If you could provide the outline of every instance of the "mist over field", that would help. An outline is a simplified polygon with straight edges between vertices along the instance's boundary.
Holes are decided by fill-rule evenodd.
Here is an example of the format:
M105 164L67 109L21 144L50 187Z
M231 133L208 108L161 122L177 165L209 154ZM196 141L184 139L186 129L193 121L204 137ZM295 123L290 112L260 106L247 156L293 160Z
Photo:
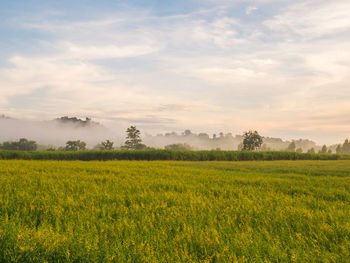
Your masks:
M36 141L39 145L43 145L38 149L45 149L51 146L56 148L64 146L68 140L80 140L86 142L90 150L103 141L107 140L111 140L117 148L124 144L126 135L125 131L126 127L114 124L105 125L89 119L84 120L73 117L77 120L73 122L71 117L68 121L63 121L58 118L50 120L23 120L10 118L3 115L0 118L0 143L7 141L14 141L23 138ZM149 147L160 148L166 148L166 146L174 144L185 144L194 150L239 150L243 140L242 134L236 134L219 132L212 134L203 132L197 133L193 132L188 129L182 132L170 132L151 134L141 129L141 136L144 144ZM284 140L280 138L274 138L265 136L263 140L262 150L286 150L289 144L294 140L296 148L300 148L305 152L313 147L317 151L321 149L322 145L317 145L314 141L306 139ZM333 144L328 148L335 152L336 145Z
M70 123L62 123L55 121L35 121L27 120L5 119L0 119L0 125L1 129L0 136L0 141L12 141L21 138L26 138L37 141L40 144L54 146L64 146L68 140L82 140L87 143L88 147L92 147L98 143L106 139L111 139L116 142L122 142L122 132L117 132L101 125L92 125L88 127L81 126Z

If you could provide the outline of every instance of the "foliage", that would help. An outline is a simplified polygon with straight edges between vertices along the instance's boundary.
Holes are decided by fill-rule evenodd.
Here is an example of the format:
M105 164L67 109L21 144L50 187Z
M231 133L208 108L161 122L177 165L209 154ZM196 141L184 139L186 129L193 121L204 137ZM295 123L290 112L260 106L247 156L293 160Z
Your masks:
M191 146L185 143L180 143L176 144L173 144L165 146L164 148L168 150L181 150L179 151L193 150Z
M291 152L295 152L296 150L296 145L294 141L290 143L287 149L287 151Z
M295 151L295 152L300 153L304 152L303 151L303 149L301 148L297 148Z
M249 132L245 132L243 136L243 150L249 151L253 151L259 149L263 142L263 140L261 136L259 135L257 131L247 131Z
M113 144L115 144L111 141L107 140L103 142L101 142L102 148L100 149L105 150L112 150L113 148Z
M315 150L316 149L312 148L308 150L307 153L311 154L315 154Z
M20 141L6 142L4 142L1 146L0 148L4 150L10 150L27 151L34 151L36 150L38 146L36 142L23 138L22 138L18 140Z
M232 133L227 133L225 134L221 132L218 135L214 134L211 136L205 133L194 133L189 130L186 130L180 134L174 132L163 134L158 134L155 136L145 134L144 140L147 145L151 145L161 147L164 145L168 145L180 143L186 143L197 149L214 149L219 148L225 150L243 150L243 135L237 135L233 136ZM269 151L267 150L281 151L286 150L290 143L279 138L264 137L263 140L264 144L262 146L263 149L258 150ZM305 139L300 139L296 140L293 140L296 146L296 148L300 148L304 151L311 148L318 148L315 142Z
M135 127L137 126L130 126L127 130L127 135L125 143L126 144L122 147L125 149L134 150L138 150L146 148L146 147L143 143L142 145L142 140L140 135L140 131Z
M235 164L224 162L199 163L179 162L106 162L0 161L0 240L0 262L207 262L347 262L346 258L350 258L350 182L349 177L350 161L302 162L240 162Z
M99 125L98 123L91 121L91 119L87 117L83 120L76 117L72 117L64 116L65 117L56 118L55 121L65 124L73 124L77 126L83 126L81 127L95 125Z
M240 161L259 160L263 161L278 160L331 160L350 159L350 155L338 154L317 154L288 152L271 152L233 151L218 151L214 150L208 151L180 151L172 150L150 149L144 150L136 150L132 151L126 150L99 151L94 150L82 151L37 151L33 152L13 151L0 151L0 159L46 160L80 160L84 161L101 160L105 161L110 160L174 160L178 161L182 160L191 161Z
M68 151L77 151L86 150L86 143L83 141L77 140L75 141L67 141L66 143L65 150Z
M338 145L336 149L336 153L350 154L350 143L348 139L346 139L343 144L344 145Z
M327 153L328 150L326 145L323 145L322 149L318 152L320 153Z

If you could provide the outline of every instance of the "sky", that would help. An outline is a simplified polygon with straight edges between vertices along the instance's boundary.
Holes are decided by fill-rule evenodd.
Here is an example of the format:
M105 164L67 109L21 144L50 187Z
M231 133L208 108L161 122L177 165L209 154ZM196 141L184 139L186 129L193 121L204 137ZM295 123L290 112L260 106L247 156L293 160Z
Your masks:
M222 0L133 0L129 1L113 0L62 0L58 1L38 0L1 0L0 5L0 114L22 119L42 119L47 120L61 116L90 117L106 125L127 126L132 124L149 133L190 130L194 132L230 132L241 135L245 130L258 130L262 135L287 139L310 138L321 144L340 143L350 134L350 0Z

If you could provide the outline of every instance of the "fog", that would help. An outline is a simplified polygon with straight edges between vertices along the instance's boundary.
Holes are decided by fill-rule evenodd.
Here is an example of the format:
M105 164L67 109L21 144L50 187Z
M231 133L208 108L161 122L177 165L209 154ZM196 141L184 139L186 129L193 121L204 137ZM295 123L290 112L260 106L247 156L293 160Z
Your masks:
M119 147L124 144L126 133L125 135L126 125L111 124L107 127L98 123L88 120L88 122L78 119L63 122L58 120L38 121L13 119L0 116L0 142L17 140L21 138L25 138L36 141L40 146L55 147L60 147L64 146L68 140L80 140L86 142L88 148L92 148L103 141L110 140L114 142L114 147ZM141 129L142 135L143 143L150 147L161 148L171 144L184 143L188 144L195 150L210 150L214 149L229 150L238 150L243 140L242 135L233 135L230 133L224 134L222 133L209 135L205 133L194 134L189 129L179 134L174 132L155 135L148 135ZM279 138L274 138L264 137L263 150L285 150L292 141L284 141ZM301 148L304 152L312 148L318 150L322 147L317 145L314 141L298 139L300 140L294 140L297 148ZM334 153L336 145L330 147Z
M148 135L144 137L144 141L146 145L151 146L158 148L163 148L167 145L179 143L185 143L191 146L195 150L213 150L217 149L224 150L238 150L242 144L243 140L243 135L233 135L230 133L225 134L221 133L217 134L209 135L205 133L194 134L188 130L183 133L179 134L173 133L159 134L155 136ZM286 149L292 141L284 141L280 138L276 138L264 137L263 140L262 150L286 150ZM310 140L304 139L299 139L297 140L292 140L295 142L296 148L301 148L305 152L313 147L316 151L317 150L321 149L321 146L316 145L316 143ZM330 149L335 150L334 145Z
M26 138L37 142L42 145L57 146L64 146L68 140L81 140L86 142L88 147L91 148L102 141L108 139L114 141L116 146L123 143L123 135L121 131L115 131L114 129L110 129L101 125L81 126L69 123L61 123L57 121L33 121L27 120L5 119L0 119L0 142L17 140L20 138Z

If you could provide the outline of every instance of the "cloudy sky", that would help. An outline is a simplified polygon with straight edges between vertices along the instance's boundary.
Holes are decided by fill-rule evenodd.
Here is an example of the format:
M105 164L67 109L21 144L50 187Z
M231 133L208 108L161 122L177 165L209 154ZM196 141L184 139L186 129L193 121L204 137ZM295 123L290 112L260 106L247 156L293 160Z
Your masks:
M133 124L151 133L163 131L178 131L189 128L196 132L230 132L237 134L249 129L256 129L264 135L285 138L309 138L327 144L340 142L350 135L350 0L207 0L123 0L62 0L58 1L36 0L1 0L0 5L0 113L17 118L34 119L49 119L64 115L84 117L88 116L107 125L122 125Z

